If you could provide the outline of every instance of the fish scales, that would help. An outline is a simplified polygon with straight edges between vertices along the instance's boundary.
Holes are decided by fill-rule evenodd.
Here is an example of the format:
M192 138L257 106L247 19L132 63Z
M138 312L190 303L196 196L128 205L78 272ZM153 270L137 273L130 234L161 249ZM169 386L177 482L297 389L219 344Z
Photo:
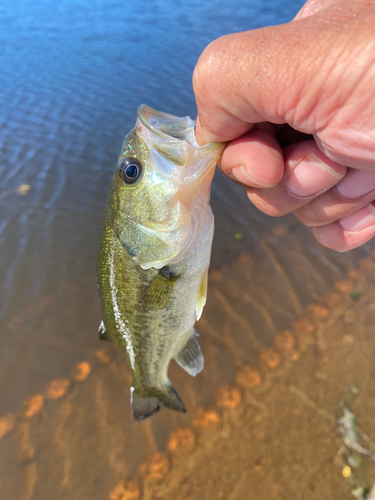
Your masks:
M99 329L100 338L115 343L126 355L132 374L131 400L134 417L139 421L154 414L163 406L182 412L187 409L168 378L168 367L172 357L190 374L195 376L203 367L203 357L196 339L194 324L201 314L206 298L207 280L214 226L213 215L209 205L210 187L216 163L225 145L213 143L199 148L195 140L194 123L189 117L180 118L156 111L144 105L139 107L136 125L125 138L115 171L105 210L97 267L98 288L102 299L103 319Z

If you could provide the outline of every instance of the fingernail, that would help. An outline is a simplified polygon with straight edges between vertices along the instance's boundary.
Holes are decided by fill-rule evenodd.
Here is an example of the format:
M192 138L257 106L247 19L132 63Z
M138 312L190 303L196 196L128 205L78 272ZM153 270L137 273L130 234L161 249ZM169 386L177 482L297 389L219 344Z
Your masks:
M270 188L275 186L277 184L268 184L262 183L253 179L245 169L243 165L242 165L232 168L231 173L234 179L241 183L242 183L251 187L258 188Z
M326 188L338 181L345 172L345 167L330 161L329 165L321 160L317 155L311 152L300 161L289 176L288 185L289 191L294 195L304 197L311 196L325 188Z
M349 199L353 199L358 198L366 194L375 188L375 173L363 171L352 169L347 172L347 173L343 179L338 183L336 187L339 193L344 197Z
M206 144L207 144L203 138L200 122L199 118L198 116L195 122L195 132L196 140L199 146L203 146Z
M371 204L359 210L353 214L344 218L339 221L339 223L344 230L348 232L356 232L362 230L375 224L375 212L374 201Z

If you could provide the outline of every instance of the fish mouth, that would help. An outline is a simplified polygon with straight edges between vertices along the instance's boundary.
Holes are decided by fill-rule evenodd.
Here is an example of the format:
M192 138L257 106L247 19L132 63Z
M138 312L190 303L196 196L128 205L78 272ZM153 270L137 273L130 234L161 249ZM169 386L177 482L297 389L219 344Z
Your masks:
M195 132L195 122L188 116L180 117L157 111L145 104L138 107L137 133L151 149L151 156L153 150L162 157L163 161L159 161L155 155L155 164L165 164L165 159L169 165L173 166L175 175L170 175L172 171L168 172L169 180L176 182L181 190L200 180L208 170L213 168L226 143L210 143L200 147L196 141Z
M171 186L170 198L166 202L170 209L168 215L160 220L147 221L143 220L133 221L138 226L139 230L157 242L162 241L165 246L170 248L168 262L177 262L187 254L194 246L204 228L209 210L209 194L216 163L225 145L224 143L211 143L199 147L195 137L195 122L188 116L180 117L157 111L147 105L141 105L138 109L138 117L136 125L136 134L145 144L149 152L150 178L155 175ZM158 268L162 261L156 263L154 259L150 262L143 262L139 265L145 269L150 266Z
M183 117L179 117L166 113L158 111L146 105L140 105L137 112L137 115L139 119L146 128L161 139L174 139L180 141L185 141L192 146L199 149L201 151L211 151L219 148L223 145L219 143L210 143L203 146L199 146L195 137L195 121L188 116Z

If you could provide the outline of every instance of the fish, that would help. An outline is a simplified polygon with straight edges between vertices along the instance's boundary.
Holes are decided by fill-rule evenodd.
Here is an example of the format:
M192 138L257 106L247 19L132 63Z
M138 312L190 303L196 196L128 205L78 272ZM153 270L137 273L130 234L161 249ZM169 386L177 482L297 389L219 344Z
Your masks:
M195 136L195 123L190 117L179 117L158 111L142 104L138 109L136 123L124 139L114 174L105 208L97 265L97 281L102 303L103 318L99 328L100 339L114 343L125 353L132 376L131 403L134 419L140 421L158 412L163 406L185 414L187 408L168 378L168 368L172 358L190 375L195 376L203 369L204 361L194 325L201 315L206 301L208 272L214 228L214 218L209 203L211 184L217 162L224 148L222 142L198 146Z

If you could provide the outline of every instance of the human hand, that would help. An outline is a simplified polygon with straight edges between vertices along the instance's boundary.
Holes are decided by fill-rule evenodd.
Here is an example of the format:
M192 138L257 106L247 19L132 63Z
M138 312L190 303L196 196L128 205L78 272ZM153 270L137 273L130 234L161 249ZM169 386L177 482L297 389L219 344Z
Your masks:
M313 227L314 236L324 245L338 251L346 251L361 245L375 236L375 1L357 1L309 0L291 23L222 37L211 43L202 54L194 71L193 83L198 109L196 132L198 142L230 141L223 153L219 166L228 177L245 186L249 199L266 214L278 216L291 212L304 224Z

